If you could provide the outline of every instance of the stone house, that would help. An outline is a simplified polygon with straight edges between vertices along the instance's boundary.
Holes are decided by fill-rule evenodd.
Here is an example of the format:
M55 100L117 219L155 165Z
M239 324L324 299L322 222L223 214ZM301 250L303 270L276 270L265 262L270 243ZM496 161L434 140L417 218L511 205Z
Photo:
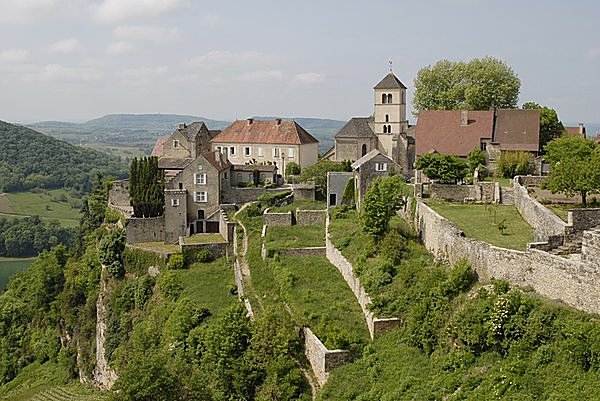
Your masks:
M581 137L581 138L586 139L587 138L586 129L585 125L583 123L579 123L577 127L573 126L564 127L567 135Z
M401 166L386 155L375 149L362 157L352 164L354 174L354 178L356 201L356 207L360 211L364 197L367 191L373 182L378 177L386 177L393 173L399 173L403 170Z
M199 233L219 233L219 226L220 204L226 200L228 191L231 186L231 164L223 154L217 151L203 153L189 163L165 184L165 242L175 242L179 237Z
M355 161L375 149L387 156L402 168L397 171L407 177L411 177L414 161L414 129L409 126L406 116L406 86L390 71L374 88L374 114L369 117L355 117L348 121L335 136L335 146L327 151L323 157L334 161L350 160Z
M327 172L327 203L328 207L332 207L341 205L344 192L348 182L353 176L353 172Z
M257 120L250 118L248 120L236 120L211 140L212 150L218 150L225 154L234 165L255 164L273 164L280 167L280 172L284 173L286 163L296 162L301 168L315 164L318 159L318 140L294 121L278 119L272 120Z

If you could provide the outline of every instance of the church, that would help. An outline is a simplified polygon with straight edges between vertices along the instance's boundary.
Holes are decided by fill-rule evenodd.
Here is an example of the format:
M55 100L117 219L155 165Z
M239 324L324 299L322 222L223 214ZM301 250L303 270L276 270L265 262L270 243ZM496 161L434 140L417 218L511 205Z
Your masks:
M410 127L406 115L406 87L391 71L378 83L374 87L374 113L368 117L355 117L350 119L339 131L335 136L335 145L324 154L323 158L335 161L341 161L345 160L356 161L373 150L377 150L382 154L388 157L394 162L401 166L403 175L408 178L412 176L415 156L415 146L414 127Z

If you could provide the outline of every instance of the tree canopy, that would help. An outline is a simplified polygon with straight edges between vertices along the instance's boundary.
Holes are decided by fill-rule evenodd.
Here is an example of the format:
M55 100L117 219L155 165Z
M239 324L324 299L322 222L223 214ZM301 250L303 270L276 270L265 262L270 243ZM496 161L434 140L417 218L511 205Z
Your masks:
M416 114L422 110L457 110L461 109L474 110L487 110L492 107L503 108L516 108L520 87L520 80L512 68L502 61L493 57L485 57L481 59L474 59L468 62L454 62L446 60L440 60L435 65L422 68L418 73L414 81L415 91L413 102Z
M421 170L429 178L433 180L438 180L442 183L455 183L459 180L464 179L469 171L469 169L466 161L454 155L434 153L427 153L418 157L415 165L416 169Z
M545 188L550 189L553 193L558 192L562 192L568 196L581 195L582 207L587 207L587 194L600 192L600 150L600 146L591 141L578 137L568 136L564 136L548 143L545 147L546 154L545 159L551 165L551 169L548 179L542 184Z
M152 217L161 216L164 211L164 173L158 167L158 159L155 157L145 157L140 159L134 158L131 163L130 170L129 190L135 217Z
M523 109L540 109L540 148L543 148L548 142L561 136L566 131L562 123L559 119L556 111L553 109L546 106L542 106L534 102L527 102L522 105Z
M315 183L315 188L317 196L324 197L326 193L327 179L327 172L332 171L351 171L350 162L348 161L337 162L328 160L321 160L314 165L303 168L298 180L300 182L309 182L311 181Z
M381 237L388 231L389 221L398 209L404 205L406 196L410 194L409 188L404 181L403 177L398 175L394 175L387 177L377 177L366 192L363 204L363 209L361 215L361 222L364 231L376 237Z

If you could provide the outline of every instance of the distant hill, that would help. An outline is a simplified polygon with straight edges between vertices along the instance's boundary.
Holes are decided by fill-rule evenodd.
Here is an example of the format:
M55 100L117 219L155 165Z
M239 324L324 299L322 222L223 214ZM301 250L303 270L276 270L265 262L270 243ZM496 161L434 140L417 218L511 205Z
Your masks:
M126 159L136 156L149 154L156 139L161 136L170 135L180 122L189 123L196 121L203 121L209 129L224 129L230 122L211 119L199 116L168 114L111 114L82 123L75 123L56 121L45 121L26 125L29 127L73 144L80 145L101 150ZM333 145L335 133L343 126L345 122L331 119L307 118L298 118L290 117L284 119L294 119L320 141L319 151L324 152ZM254 117L258 119L270 119L276 117Z
M127 166L117 159L97 151L81 148L51 137L26 127L15 125L0 121L0 172L0 192L11 192L28 190L32 188L73 188L83 191L89 190L97 172L121 178L127 176Z

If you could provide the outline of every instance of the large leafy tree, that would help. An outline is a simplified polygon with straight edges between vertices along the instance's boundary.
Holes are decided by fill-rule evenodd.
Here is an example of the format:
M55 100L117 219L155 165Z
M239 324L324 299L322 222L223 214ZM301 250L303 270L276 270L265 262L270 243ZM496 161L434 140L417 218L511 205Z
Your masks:
M361 223L364 231L372 235L377 238L381 238L388 230L390 218L396 213L396 211L404 205L406 196L410 194L409 188L405 183L403 177L398 175L393 175L388 177L379 177L375 179L365 194L361 216Z
M549 177L543 184L545 188L550 189L553 193L557 192L561 192L569 196L580 195L582 200L582 207L587 207L587 194L600 192L600 151L600 147L592 141L578 137L564 136L548 143L545 148L546 153L545 160L551 164L551 169Z
M414 81L415 89L415 95L413 99L415 114L422 110L456 110L460 109L477 110L487 110L492 107L503 108L516 108L520 87L520 80L513 70L504 62L493 57L485 57L481 59L474 59L468 62L454 62L446 60L440 60L435 65L422 68L418 73Z
M453 155L434 153L427 153L418 157L415 165L416 169L420 170L429 178L433 180L438 180L442 183L454 183L465 178L469 171L469 169L466 161L458 157Z
M556 111L553 109L546 106L542 106L534 102L527 102L522 105L523 109L540 109L540 148L542 148L550 141L559 137L564 133L565 129L562 123L559 119Z
M331 171L335 172L346 171L351 171L350 162L348 161L337 162L328 160L321 160L314 165L303 168L298 179L299 182L314 182L317 197L323 198L326 194L327 178L327 172Z

